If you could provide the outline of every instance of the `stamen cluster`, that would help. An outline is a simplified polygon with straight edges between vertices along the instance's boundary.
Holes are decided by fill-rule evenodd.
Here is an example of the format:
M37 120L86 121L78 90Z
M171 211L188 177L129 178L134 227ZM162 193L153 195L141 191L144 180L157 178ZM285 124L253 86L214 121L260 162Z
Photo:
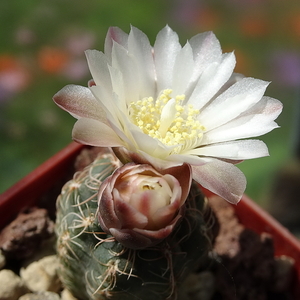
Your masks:
M196 119L199 114L199 110L195 109L191 104L187 105L184 105L185 95L178 95L174 98L171 97L172 91L171 89L165 89L160 94L158 98L154 101L153 97L147 97L135 102L130 103L129 108L129 114L132 122L136 125L146 134L159 140L169 146L188 144L202 138L205 127Z

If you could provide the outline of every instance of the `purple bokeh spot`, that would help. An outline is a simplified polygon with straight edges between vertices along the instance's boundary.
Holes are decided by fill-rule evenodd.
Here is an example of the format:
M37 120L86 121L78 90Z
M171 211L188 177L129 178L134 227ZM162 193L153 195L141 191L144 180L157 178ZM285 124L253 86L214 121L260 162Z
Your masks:
M300 87L300 53L292 51L276 51L271 57L271 68L270 68L273 72L274 82L275 80L278 84L290 87Z

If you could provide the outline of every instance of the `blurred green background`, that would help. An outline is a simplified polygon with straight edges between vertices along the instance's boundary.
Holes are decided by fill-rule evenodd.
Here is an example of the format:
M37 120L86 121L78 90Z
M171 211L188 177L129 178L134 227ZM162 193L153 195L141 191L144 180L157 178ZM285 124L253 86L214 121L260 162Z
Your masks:
M67 83L86 85L90 77L84 55L84 49L93 48L103 50L104 39L109 26L118 26L128 33L131 24L145 32L153 44L157 32L168 23L179 34L182 43L197 33L212 30L217 35L225 52L234 50L237 57L236 71L251 77L272 81L267 91L267 95L281 100L284 104L284 110L278 121L281 127L261 138L269 145L270 157L243 162L240 167L247 176L248 182L246 193L264 206L275 175L282 166L293 158L298 126L296 112L299 99L300 67L300 0L218 0L201 1L193 0L153 0L149 1L131 0L85 0L33 0L21 1L0 1L0 171L0 191L1 193L71 141L71 130L75 120L52 102L52 96Z

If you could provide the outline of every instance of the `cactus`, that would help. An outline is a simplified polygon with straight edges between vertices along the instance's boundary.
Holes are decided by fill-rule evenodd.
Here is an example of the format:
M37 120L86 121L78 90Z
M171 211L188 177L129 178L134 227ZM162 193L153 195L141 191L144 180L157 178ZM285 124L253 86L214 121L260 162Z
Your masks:
M185 204L185 214L180 223L168 237L155 246L137 250L127 248L115 240L113 236L109 235L103 231L98 222L97 216L98 210L97 192L101 183L108 176L121 165L118 159L111 153L101 153L93 162L82 171L75 173L74 178L65 184L57 201L57 219L56 223L57 243L57 251L60 262L60 273L63 283L72 293L76 297L81 300L100 299L141 299L145 300L162 299L176 299L177 289L188 274L200 268L207 259L208 252L211 247L211 225L209 221L211 215L205 199L195 184L192 185L188 198Z

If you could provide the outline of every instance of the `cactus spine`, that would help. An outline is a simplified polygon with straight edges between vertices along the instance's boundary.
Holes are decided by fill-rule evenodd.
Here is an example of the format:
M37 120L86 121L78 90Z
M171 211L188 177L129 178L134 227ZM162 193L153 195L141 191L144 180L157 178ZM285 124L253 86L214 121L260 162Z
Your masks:
M57 219L56 223L57 243L57 252L61 263L60 272L63 283L79 300L118 299L127 300L141 299L145 300L162 299L176 299L176 290L185 277L191 272L198 268L207 257L208 250L210 249L209 228L205 214L209 213L205 200L195 184L193 185L186 203L186 213L181 223L169 237L155 247L138 250L127 249L119 243L111 236L104 233L97 221L97 192L102 181L121 165L112 153L101 153L94 161L82 171L75 174L73 179L65 184L57 201Z

